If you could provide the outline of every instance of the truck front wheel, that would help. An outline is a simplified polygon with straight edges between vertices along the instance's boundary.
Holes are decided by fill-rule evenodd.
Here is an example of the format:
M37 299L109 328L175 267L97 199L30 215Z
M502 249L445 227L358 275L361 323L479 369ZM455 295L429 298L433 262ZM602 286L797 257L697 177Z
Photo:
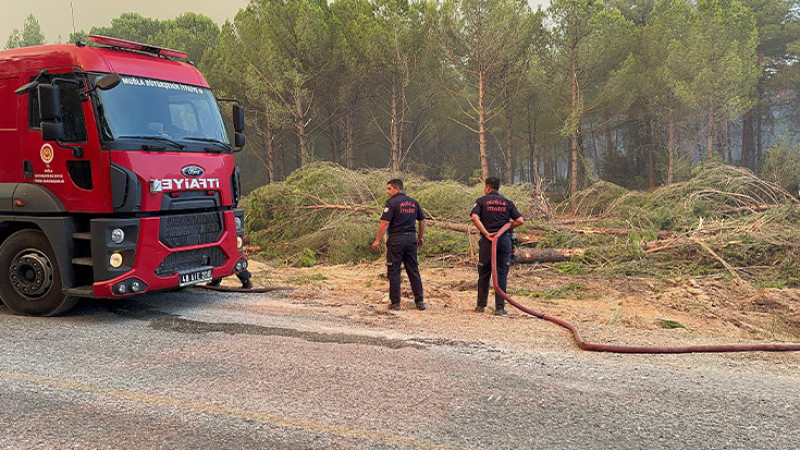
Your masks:
M16 314L40 316L52 316L67 310L76 304L77 298L63 294L58 264L52 248L44 234L35 230L22 230L11 235L0 247L0 297L5 305Z

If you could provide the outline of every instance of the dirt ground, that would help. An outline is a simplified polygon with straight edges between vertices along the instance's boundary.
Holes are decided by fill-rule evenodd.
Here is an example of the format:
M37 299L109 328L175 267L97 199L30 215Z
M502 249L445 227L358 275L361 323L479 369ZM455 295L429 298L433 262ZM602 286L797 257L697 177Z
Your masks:
M569 321L577 326L586 341L609 344L663 346L734 344L748 342L800 342L800 289L761 289L742 282L722 278L663 280L622 277L606 278L591 276L565 275L545 266L514 265L509 276L509 293L512 298L534 310ZM577 349L568 331L510 307L508 317L492 316L493 296L490 292L489 308L482 314L474 312L476 291L476 269L474 263L467 261L435 266L427 264L421 268L426 301L430 307L424 312L415 310L407 278L403 277L403 310L388 311L388 282L383 261L377 260L371 264L330 266L320 265L308 268L277 268L253 261L251 265L256 286L290 286L296 289L286 293L285 313L312 308L314 313L326 315L344 326L353 326L401 335L423 336L422 339L447 340L461 343L478 342L507 348L536 346L539 351Z

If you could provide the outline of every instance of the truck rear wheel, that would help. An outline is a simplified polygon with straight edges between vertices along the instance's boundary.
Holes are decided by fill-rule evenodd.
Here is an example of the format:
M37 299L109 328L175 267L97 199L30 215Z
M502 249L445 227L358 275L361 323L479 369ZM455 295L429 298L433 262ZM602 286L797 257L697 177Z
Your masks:
M77 301L77 297L63 295L58 263L50 244L42 232L34 230L22 230L11 235L0 247L0 297L7 307L16 314L40 316L52 316L70 309Z

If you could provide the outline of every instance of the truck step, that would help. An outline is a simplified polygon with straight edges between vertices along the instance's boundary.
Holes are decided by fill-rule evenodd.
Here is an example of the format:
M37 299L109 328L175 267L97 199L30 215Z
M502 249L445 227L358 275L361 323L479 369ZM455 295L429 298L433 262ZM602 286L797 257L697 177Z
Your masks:
M91 240L91 233L89 232L75 232L77 233L73 233L73 239L78 240Z
M81 257L77 258L72 258L72 264L78 265L91 266L92 266L92 258L90 257Z
M81 297L87 297L92 298L94 297L94 293L93 289L91 285L86 285L82 286L78 286L73 288L69 288L63 289L63 293L67 295Z

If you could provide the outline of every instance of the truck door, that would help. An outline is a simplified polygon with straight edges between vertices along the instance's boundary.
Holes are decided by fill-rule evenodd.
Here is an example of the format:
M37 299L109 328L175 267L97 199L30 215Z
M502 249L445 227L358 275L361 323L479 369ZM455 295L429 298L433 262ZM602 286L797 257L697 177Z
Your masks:
M52 83L60 87L61 109L65 135L64 140L59 142L46 142L42 140L38 93L37 89L27 95L28 128L23 137L23 171L24 181L38 184L52 191L61 201L69 212L105 212L105 199L104 180L96 129L93 120L86 121L94 117L90 101L85 101L85 76L69 73L51 73L39 76L38 80L41 84ZM80 149L76 152L65 147L74 147Z
M19 130L19 96L13 92L22 84L20 76L2 74L0 78L0 162L0 183L5 183L10 186L21 181L21 140ZM0 196L7 197L13 192L13 188L0 186ZM0 203L0 210L8 209L4 203Z

